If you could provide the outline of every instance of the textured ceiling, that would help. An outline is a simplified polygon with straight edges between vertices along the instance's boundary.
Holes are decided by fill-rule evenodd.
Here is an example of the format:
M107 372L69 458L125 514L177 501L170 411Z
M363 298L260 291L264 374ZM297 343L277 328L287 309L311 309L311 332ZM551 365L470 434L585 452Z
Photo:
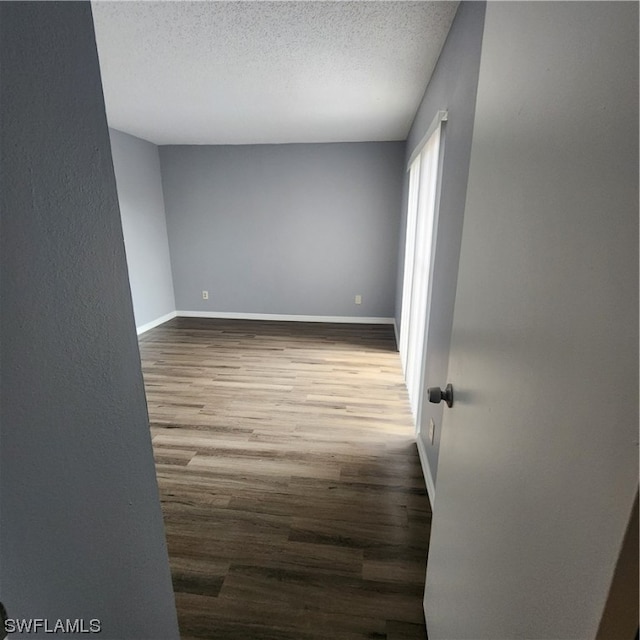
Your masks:
M434 1L234 1L93 1L92 5L109 125L158 144L224 144L390 140L404 139L450 27L458 2Z

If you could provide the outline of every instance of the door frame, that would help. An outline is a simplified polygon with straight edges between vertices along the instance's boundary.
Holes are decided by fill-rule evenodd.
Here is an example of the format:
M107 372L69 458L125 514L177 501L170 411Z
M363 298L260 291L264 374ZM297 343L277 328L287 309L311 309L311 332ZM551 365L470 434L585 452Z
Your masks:
M439 110L422 138L413 151L407 164L407 170L410 176L407 218L407 227L405 237L405 256L399 349L405 378L409 394L416 438L420 439L424 397L425 372L428 355L428 336L430 321L435 257L437 249L442 174L448 113L446 110ZM417 231L424 216L430 217L430 240L425 252L428 256L428 267L423 286L423 297L422 302L425 307L424 320L417 326L412 326L411 320L413 307L416 302L415 289L416 281L414 276L416 264ZM409 352L412 332L417 330L422 334L422 342L419 354L415 356L418 362L416 379L412 381L413 391L409 387ZM439 136L428 179L429 184L423 185L424 153L435 134ZM424 208L425 201L422 196L426 186L428 207ZM412 172L415 166L416 183L412 184ZM417 394L415 398L411 399L411 393Z

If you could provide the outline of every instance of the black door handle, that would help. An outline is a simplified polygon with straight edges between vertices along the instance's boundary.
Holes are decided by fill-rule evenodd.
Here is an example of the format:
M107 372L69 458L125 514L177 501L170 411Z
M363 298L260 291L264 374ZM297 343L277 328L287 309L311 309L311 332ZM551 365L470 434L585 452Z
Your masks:
M437 404L444 400L448 407L452 407L453 403L453 388L450 383L446 386L444 391L439 387L431 387L427 389L428 396L429 402Z

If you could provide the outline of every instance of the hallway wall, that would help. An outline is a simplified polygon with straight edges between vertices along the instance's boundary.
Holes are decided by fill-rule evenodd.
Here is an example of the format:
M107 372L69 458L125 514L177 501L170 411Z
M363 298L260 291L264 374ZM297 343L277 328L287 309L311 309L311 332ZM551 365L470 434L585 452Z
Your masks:
M89 2L1 2L0 7L0 136L2 143L0 174L2 221L0 252L1 345L0 378L0 596L11 618L69 619L100 620L102 638L114 640L178 639L178 629L158 494L113 169ZM50 637L41 631L28 637Z

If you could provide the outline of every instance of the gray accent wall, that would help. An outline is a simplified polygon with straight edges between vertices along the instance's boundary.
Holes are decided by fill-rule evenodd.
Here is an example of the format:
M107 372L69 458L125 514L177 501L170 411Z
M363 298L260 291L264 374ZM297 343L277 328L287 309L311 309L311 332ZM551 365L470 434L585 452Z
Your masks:
M161 166L177 309L189 311L336 316L393 317L405 142L227 146L160 146ZM353 303L356 294L362 295L362 305ZM209 300L202 300L202 290L209 291Z
M1 322L0 504L2 523L0 534L0 597L12 618L77 619L100 619L103 638L112 640L177 639L178 629L153 459L109 140L89 2L1 2L0 7L0 131L2 142L0 185L2 215L0 276ZM50 637L41 631L28 637Z
M435 386L443 387L447 382L448 357L451 334L470 156L485 11L485 2L461 2L437 64L415 118L407 140L405 169L411 154L422 139L438 111L448 110L448 121L444 124L442 178L440 192L439 220L433 269L432 310L427 338L427 357L425 365L424 387ZM434 405L424 402L419 435L425 448L432 480L436 481L443 408L444 404ZM404 273L404 251L407 209L408 173L405 173L400 240L395 316L399 328L402 305L402 289ZM433 445L428 441L428 419L432 417L436 426Z
M175 305L161 178L159 154L156 145L119 131L110 128L110 134L113 162L116 179L133 305L137 328L150 323L174 311Z

